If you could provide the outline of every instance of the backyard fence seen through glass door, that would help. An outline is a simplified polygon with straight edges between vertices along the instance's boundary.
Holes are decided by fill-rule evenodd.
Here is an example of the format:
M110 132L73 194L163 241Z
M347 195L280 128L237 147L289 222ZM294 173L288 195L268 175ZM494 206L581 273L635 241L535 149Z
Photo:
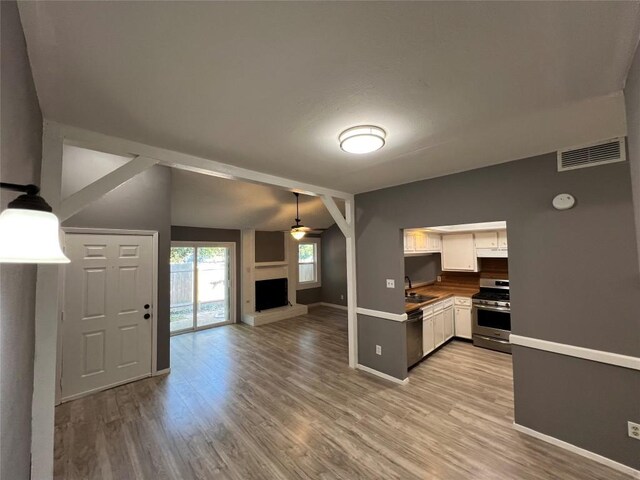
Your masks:
M172 334L192 331L233 322L234 290L233 282L235 259L234 245L223 243L201 244L173 243L171 248L170 265L170 330Z

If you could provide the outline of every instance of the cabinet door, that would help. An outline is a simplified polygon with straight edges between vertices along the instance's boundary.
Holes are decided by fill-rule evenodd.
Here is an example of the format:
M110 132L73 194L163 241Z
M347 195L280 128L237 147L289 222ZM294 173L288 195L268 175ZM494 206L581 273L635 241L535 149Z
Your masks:
M433 322L433 317L432 316L423 319L423 355L426 355L431 352L435 349L434 333Z
M455 307L454 317L455 319L455 335L462 338L471 339L472 337L471 313L471 309L463 307Z
M468 234L448 234L442 236L442 269L445 271L478 271L478 265L475 248L474 235L470 233Z
M435 252L440 252L441 250L441 239L439 234L432 233L428 233L426 234L427 242L427 247L428 251Z
M476 248L498 248L498 232L476 232L475 235L475 244Z
M443 344L445 340L444 331L444 311L439 311L438 313L434 314L433 321L434 338L435 344L435 348Z
M415 236L414 232L409 232L405 231L404 236L404 249L405 253L413 253L415 250Z
M454 314L453 307L451 306L444 309L444 340L446 341L454 336Z
M498 231L498 247L501 248L508 248L507 231L505 230L500 230L502 231Z
M415 239L414 244L415 242L415 251L418 252L424 252L428 251L427 237L427 233L418 231L413 234Z

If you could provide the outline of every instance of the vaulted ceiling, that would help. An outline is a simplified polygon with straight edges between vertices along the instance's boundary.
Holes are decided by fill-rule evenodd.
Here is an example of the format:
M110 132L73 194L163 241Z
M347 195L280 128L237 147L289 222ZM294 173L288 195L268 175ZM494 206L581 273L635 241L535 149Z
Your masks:
M40 103L45 118L96 131L344 191L360 192L548 152L563 147L625 134L624 106L621 92L640 29L640 2L79 2L67 2L21 2L20 9ZM340 151L337 138L342 129L363 123L381 125L388 133L387 145L379 152L357 156Z

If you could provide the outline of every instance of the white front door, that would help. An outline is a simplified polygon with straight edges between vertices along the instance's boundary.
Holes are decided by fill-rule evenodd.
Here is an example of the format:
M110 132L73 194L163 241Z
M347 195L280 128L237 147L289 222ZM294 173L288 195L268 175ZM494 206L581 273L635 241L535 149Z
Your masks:
M66 234L65 252L72 262L65 268L62 339L61 397L63 401L91 392L146 376L151 374L153 295L153 245L151 236L87 234Z

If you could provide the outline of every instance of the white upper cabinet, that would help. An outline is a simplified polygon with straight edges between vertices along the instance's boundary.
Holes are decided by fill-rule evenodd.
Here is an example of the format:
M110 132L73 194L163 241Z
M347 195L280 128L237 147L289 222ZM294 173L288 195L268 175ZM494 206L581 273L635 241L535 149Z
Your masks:
M465 271L478 272L478 263L476 254L476 250L474 238L474 234L470 233L463 234L447 234L442 236L442 271Z
M504 258L508 257L508 251L507 234L506 230L498 230L500 231L477 232L474 234L477 254L478 257L491 257Z
M506 230L501 230L497 232L498 234L498 247L501 249L508 249L507 232Z
M441 250L441 242L440 235L423 231L424 230L404 230L404 254L416 254L439 253Z
M483 248L498 248L498 232L475 232L475 238L476 248L480 249Z

